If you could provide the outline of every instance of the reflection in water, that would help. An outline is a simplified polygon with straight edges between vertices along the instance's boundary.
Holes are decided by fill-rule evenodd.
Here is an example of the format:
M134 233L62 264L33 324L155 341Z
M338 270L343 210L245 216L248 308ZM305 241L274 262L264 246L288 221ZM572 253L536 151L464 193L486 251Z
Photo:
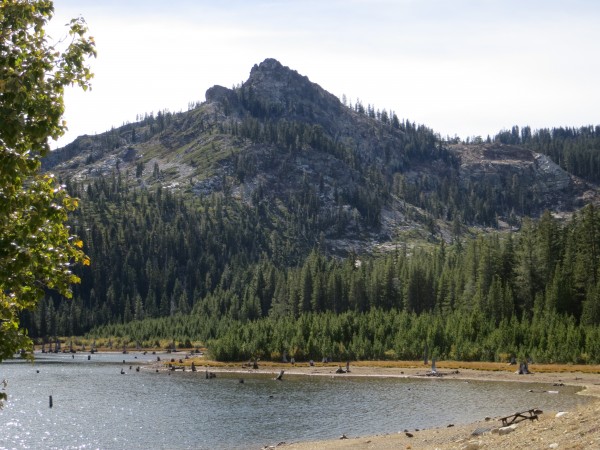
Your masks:
M86 355L41 355L36 364L10 362L0 363L0 378L8 378L9 400L4 410L0 411L0 448L86 448L119 449L166 448L173 449L196 448L258 448L283 441L288 442L374 434L393 433L403 430L469 422L533 407L549 410L569 409L586 398L574 395L576 388L562 387L558 396L541 393L540 387L532 384L490 383L438 379L354 378L347 376L294 376L286 374L282 382L273 381L271 376L247 374L241 384L237 374L219 374L215 379L207 380L202 372L156 373L152 370L135 371L136 366L156 359L140 354L95 354L89 361ZM53 397L53 407L49 408L49 396Z

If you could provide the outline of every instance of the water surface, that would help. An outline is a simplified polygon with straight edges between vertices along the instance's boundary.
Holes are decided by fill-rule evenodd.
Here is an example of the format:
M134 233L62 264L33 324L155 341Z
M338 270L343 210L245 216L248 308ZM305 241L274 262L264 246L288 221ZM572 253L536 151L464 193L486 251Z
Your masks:
M215 379L207 380L202 372L157 373L148 368L135 371L136 366L155 360L155 355L125 354L95 354L87 361L87 354L36 355L36 363L10 362L0 363L0 377L8 380L9 400L0 414L0 448L61 449L237 449L258 448L279 443L335 438L343 434L352 437L471 422L490 416L506 415L522 409L567 410L587 400L574 394L578 389L571 387L550 387L527 383L468 382L448 379L416 379L351 377L347 375L329 376L285 376L282 382L274 381L271 376L244 374L244 383L239 382L240 374L219 374ZM558 394L539 392L545 390L560 390ZM53 407L49 408L49 395L53 398Z

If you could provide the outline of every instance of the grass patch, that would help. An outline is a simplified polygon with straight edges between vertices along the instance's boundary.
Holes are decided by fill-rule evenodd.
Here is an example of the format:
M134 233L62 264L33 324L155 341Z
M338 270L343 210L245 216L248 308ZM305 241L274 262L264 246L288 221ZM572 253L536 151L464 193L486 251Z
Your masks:
M513 372L517 370L519 366L498 362L436 361L436 368L453 370L464 369L486 371L492 371ZM577 372L597 374L600 373L600 365L566 364L529 364L529 369L533 372L546 373L551 372L555 373L570 372L568 373ZM350 364L359 367L403 368L431 368L429 364L425 365L422 361L357 361Z

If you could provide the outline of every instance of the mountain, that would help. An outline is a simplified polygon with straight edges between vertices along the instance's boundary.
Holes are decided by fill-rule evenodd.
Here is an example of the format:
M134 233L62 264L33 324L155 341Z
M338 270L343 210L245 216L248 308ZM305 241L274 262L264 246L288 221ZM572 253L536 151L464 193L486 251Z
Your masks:
M567 172L548 157L525 146L491 141L468 144L444 142L430 129L398 118L395 113L360 104L346 105L306 77L270 58L252 68L246 82L232 89L216 85L206 91L206 101L182 113L162 112L95 136L82 136L46 159L44 168L83 185L118 172L129 188L145 190L160 187L192 198L219 195L230 197L245 207L257 209L266 226L276 233L294 233L294 239L308 250L318 244L334 254L366 251L410 238L449 240L469 228L518 226L523 216L538 217L545 209L557 214L569 213L598 198L596 186Z
M180 113L160 112L95 136L83 136L46 158L43 168L56 172L81 205L70 217L71 230L81 238L92 265L73 268L82 281L73 288L73 302L51 292L22 322L32 337L44 340L83 335L159 347L176 340L189 348L192 341L208 345L214 358L239 361L255 358L280 360L283 353L305 360L333 356L339 360L403 358L413 360L422 356L424 341L439 358L501 360L511 355L530 355L538 361L597 362L600 351L600 222L597 209L600 174L600 126L532 131L527 127L500 131L494 138L447 141L425 126L399 119L395 113L359 103L347 105L303 76L270 58L253 67L246 82L231 89L216 85L206 92L206 101Z

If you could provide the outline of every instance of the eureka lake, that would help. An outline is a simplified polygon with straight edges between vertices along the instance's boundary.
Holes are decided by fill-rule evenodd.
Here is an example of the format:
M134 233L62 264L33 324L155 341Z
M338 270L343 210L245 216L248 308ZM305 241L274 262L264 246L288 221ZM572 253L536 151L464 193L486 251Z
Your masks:
M563 386L558 393L550 394L533 383L483 382L434 378L354 377L349 374L337 376L285 375L282 381L275 381L271 375L260 374L218 373L216 378L206 379L204 372L157 372L151 364L157 357L141 353L47 354L36 353L35 363L18 360L3 361L0 365L0 382L6 378L8 399L0 413L0 449L257 449L282 442L294 442L337 438L344 434L349 437L372 435L472 422L535 407L545 410L569 409L587 400L575 394L579 388Z

